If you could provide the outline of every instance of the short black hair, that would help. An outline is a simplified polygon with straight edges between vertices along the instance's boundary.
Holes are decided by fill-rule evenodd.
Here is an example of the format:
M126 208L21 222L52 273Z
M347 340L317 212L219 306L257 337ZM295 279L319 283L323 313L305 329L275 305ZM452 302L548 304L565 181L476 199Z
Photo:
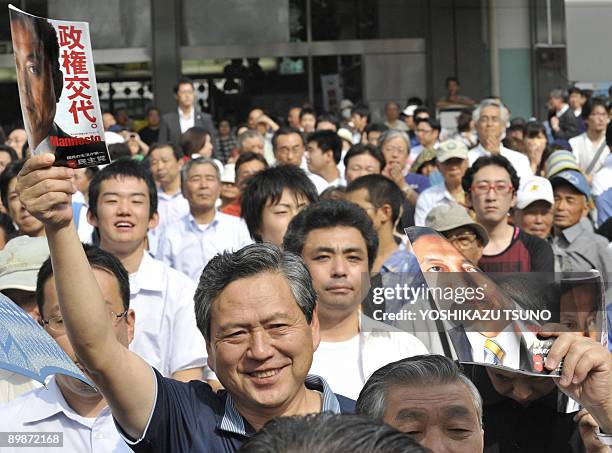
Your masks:
M306 141L307 143L312 142L316 142L318 147L322 150L323 153L331 150L335 164L337 165L341 160L342 148L342 140L337 134L337 133L330 130L319 130L311 133L307 136Z
M546 130L542 123L535 121L530 121L525 125L524 134L525 138L535 138L542 134L546 137Z
M425 123L429 125L432 129L437 131L440 132L441 130L441 123L437 120L435 118L429 117L430 118L426 118L416 119L415 124ZM416 116L416 111L415 114Z
M149 113L153 111L158 111L156 112L161 113L161 110L156 106L149 106L146 110L146 111L147 116Z
M470 193L473 182L474 175L482 168L491 165L500 167L504 169L508 172L515 193L519 187L520 179L515 169L508 159L501 155L491 154L493 155L479 157L465 173L462 179L462 187L466 193Z
M0 211L0 230L3 230L5 234L5 241L7 242L13 238L17 235L17 231L11 218L8 214L2 213Z
M404 202L404 197L402 192L395 182L388 178L380 174L372 174L362 176L356 179L349 184L346 191L348 193L362 189L367 190L369 200L377 209L388 203L392 210L392 223L395 224L400 214L401 208Z
M472 120L472 109L462 109L460 113L456 119L458 132L469 132L471 128L470 129L470 124Z
M269 166L269 165L263 155L249 151L250 152L241 153L236 161L234 169L237 176L239 169L243 164L256 160L262 163L266 170Z
M368 123L370 122L370 117L371 113L368 106L363 103L359 103L357 104L351 108L351 115L356 114L361 117L367 117Z
M88 261L91 267L101 269L113 275L117 281L124 310L129 308L130 297L129 276L127 271L119 259L112 254L97 247L92 245L82 244L84 250ZM38 272L35 295L37 304L41 317L44 317L43 309L45 300L44 297L44 286L49 279L53 276L53 268L50 256L42 265Z
M367 417L351 414L335 414L327 412L322 413L288 417L277 417L265 424L263 428L243 444L237 453L309 453L313 452L322 453L336 453L340 452L363 453L424 453L430 450L423 447L410 435L380 421L375 421Z
M416 118L419 113L425 113L429 116L431 116L430 112L429 111L426 107L420 106L415 109L413 113L413 117Z
M263 241L257 232L261 227L263 214L263 210L268 203L274 204L278 202L282 196L283 190L287 189L297 195L302 195L311 203L316 202L319 197L315 186L302 169L292 165L282 165L263 170L250 177L242 193L241 206L241 215L246 223L252 238L258 242Z
M379 123L373 122L375 123L369 123L364 130L365 133L368 134L371 132L378 132L382 133L386 132L389 128L384 124L383 123Z
M368 154L375 158L380 164L381 172L386 165L386 161L380 149L372 145L368 144L358 144L351 146L344 158L343 163L347 169L351 158L364 154Z
M120 159L125 158L131 159L131 152L129 147L126 143L122 142L120 143L115 143L108 145L109 154L112 162Z
M332 113L327 112L317 117L317 125L321 122L328 122L333 124L338 130L339 126L339 122L337 116Z
M282 126L277 129L272 138L272 145L274 152L276 152L277 142L279 136L286 135L297 134L301 139L304 145L305 145L304 137L302 133L299 129L294 128L290 126Z
M185 76L181 76L177 81L173 89L174 93L177 94L179 89L180 85L187 84L191 85L193 88L194 84L191 78Z
M408 106L412 105L421 106L425 103L423 101L420 97L416 96L412 96L408 98L406 103Z
M581 89L574 85L573 85L568 88L568 95L571 94L576 93L582 96L584 96L584 92Z
M457 85L460 85L460 83L457 77L455 76L448 76L445 81L445 83L446 87L449 83L449 82L453 81L457 83Z
M306 115L310 115L314 117L316 121L316 113L314 109L309 107L305 107L301 109L299 116L300 120Z
M2 144L0 144L0 152L4 152L7 153L10 157L11 162L18 160L19 158L15 149L10 146Z
M361 234L366 244L368 255L368 269L371 270L378 251L378 237L371 220L363 209L355 204L345 200L322 200L305 208L297 215L290 222L283 240L283 249L301 255L302 253L306 238L310 231L317 229L330 228L339 226L356 228Z
M171 149L176 160L179 161L183 158L183 152L176 146L172 143L168 142L160 142L152 144L146 156L150 158L153 151L163 148L171 148ZM183 146L183 137L189 133L193 129L203 130L208 133L205 129L199 128L191 128L185 132L181 137L181 146ZM202 144L198 150L204 145Z
M93 215L97 218L97 204L100 194L101 182L111 179L121 179L131 177L145 182L149 191L149 219L157 212L158 199L156 186L149 169L145 163L135 160L122 158L116 161L107 166L97 173L92 180L89 187L89 209Z
M5 169L0 176L0 197L2 201L3 206L8 210L8 187L11 181L16 177L23 167L25 160L17 160L10 163Z
M594 109L598 106L602 107L607 112L608 110L607 103L605 99L601 97L593 97L582 107L582 111L581 116L586 119L590 116Z

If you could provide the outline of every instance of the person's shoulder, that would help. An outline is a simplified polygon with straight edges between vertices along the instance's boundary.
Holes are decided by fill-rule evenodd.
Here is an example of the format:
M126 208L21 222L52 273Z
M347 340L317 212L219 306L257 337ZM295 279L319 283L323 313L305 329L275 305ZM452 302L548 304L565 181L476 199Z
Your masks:
M339 394L334 394L338 401L340 408L340 412L343 414L351 414L355 413L356 405L356 401L354 400Z
M14 427L22 426L28 411L29 412L36 411L37 408L43 400L43 396L48 396L41 393L42 392L49 392L50 390L43 387L39 388L36 388L25 393L4 404L0 404L0 419L3 420L3 430L4 430Z
M225 405L226 391L215 392L208 383L198 380L193 380L189 382L183 382L162 376L156 371L158 386L162 387L165 394L184 409L190 408L194 411L193 415L197 417L209 416L213 413L222 416Z

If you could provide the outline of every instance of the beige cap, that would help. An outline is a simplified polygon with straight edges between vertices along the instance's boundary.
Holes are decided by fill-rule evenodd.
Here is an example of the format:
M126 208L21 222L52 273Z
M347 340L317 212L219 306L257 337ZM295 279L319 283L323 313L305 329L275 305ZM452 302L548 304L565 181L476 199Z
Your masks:
M441 233L465 226L473 228L483 243L483 246L487 244L489 240L488 234L484 227L472 219L465 208L457 203L439 205L430 210L426 217L425 225Z
M466 160L468 159L468 148L463 142L456 140L451 139L441 143L437 151L437 159L439 162L443 162L449 159L454 158L458 158Z
M9 289L17 289L34 292L36 289L36 284L38 272L44 261L48 258L50 254L47 239L43 237L37 237L19 236L9 241L0 253L0 290Z

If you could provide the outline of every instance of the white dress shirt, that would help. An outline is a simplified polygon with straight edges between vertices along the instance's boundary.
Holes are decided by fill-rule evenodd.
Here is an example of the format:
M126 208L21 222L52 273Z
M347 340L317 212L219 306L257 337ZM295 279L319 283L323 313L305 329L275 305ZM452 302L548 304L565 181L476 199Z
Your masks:
M186 116L183 112L179 106L178 111L179 125L182 133L195 126L195 110L192 105L191 111Z
M139 355L166 378L178 371L205 366L207 358L204 339L196 325L194 306L195 283L183 274L171 268L166 264L151 257L148 253L144 253L141 263L137 272L130 275L130 307L135 310L136 322L134 339L130 345L130 349Z
M41 387L42 385L37 381L16 373L6 370L0 370L0 404L5 404L19 396L30 391Z
M161 234L158 246L156 257L173 268L185 274L194 281L199 281L203 269L212 257L225 251L236 251L253 242L245 222L240 218L222 213L217 211L211 223L207 225L198 225L194 217L190 213L176 222L167 226Z
M500 154L510 161L520 178L521 185L528 178L533 175L533 174L529 160L527 156L518 152L507 148L500 144ZM468 155L470 167L480 156L489 156L492 154L483 148L480 143L478 146L469 151Z
M586 132L568 140L572 148L572 152L576 158L578 165L585 173L601 144L605 141L605 134L598 143L593 143L588 137ZM602 168L607 157L610 153L610 149L607 145L600 155L591 173L593 174Z
M419 195L416 206L414 220L415 218L415 226L425 226L425 219L430 210L441 204L446 204L457 203L457 202L447 189L444 182L443 183L437 184L426 189Z
M598 196L610 188L612 188L612 154L608 154L604 162L603 167L598 170L594 175L592 184L591 193L594 196Z
M166 225L168 225L177 221L189 213L189 204L180 191L172 195L163 192L160 187L158 191L158 206L159 222L157 227L153 230L149 230L148 234L149 250L153 256L157 256L157 246L162 232Z
M504 352L504 356L502 360L502 365L508 367L515 369L520 369L520 339L514 328L514 324L509 324L505 329L496 336L491 338L501 347ZM466 332L466 335L472 347L472 358L474 362L485 363L484 350L487 337L478 332Z
M109 407L105 407L96 418L88 418L80 416L69 406L58 387L54 377L49 380L47 388L42 387L27 393L15 399L9 404L0 406L0 425L3 432L28 432L46 434L57 432L63 433L63 448L33 446L29 448L14 448L4 447L0 450L4 453L23 453L29 451L38 453L71 452L119 453L132 451L121 438L115 426Z

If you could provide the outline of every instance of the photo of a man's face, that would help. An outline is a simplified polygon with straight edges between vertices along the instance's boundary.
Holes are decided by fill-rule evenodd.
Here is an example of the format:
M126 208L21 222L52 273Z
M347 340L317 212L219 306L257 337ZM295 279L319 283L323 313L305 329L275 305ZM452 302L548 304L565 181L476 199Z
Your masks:
M57 101L55 93L53 76L54 72L54 63L43 43L44 37L39 36L40 30L46 31L46 39L51 38L52 26L46 21L21 15L13 15L11 22L11 31L16 62L16 69L25 127L28 134L30 146L34 149L48 136L54 121ZM37 21L46 22L38 25ZM51 46L52 42L46 45Z

